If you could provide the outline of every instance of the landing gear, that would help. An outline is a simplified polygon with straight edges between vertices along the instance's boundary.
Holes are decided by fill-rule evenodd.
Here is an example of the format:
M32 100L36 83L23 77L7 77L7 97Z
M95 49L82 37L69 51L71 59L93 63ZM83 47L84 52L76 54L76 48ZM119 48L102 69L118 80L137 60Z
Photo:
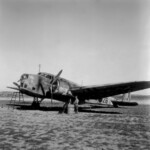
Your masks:
M119 108L118 107L117 103L113 103L113 105L115 108Z
M69 101L65 102L65 104L63 106L62 114L63 113L68 113L68 106L70 103L70 101Z
M40 108L40 103L44 100L42 99L39 101L37 97L34 97L33 101L31 106L34 108L38 108L36 109Z

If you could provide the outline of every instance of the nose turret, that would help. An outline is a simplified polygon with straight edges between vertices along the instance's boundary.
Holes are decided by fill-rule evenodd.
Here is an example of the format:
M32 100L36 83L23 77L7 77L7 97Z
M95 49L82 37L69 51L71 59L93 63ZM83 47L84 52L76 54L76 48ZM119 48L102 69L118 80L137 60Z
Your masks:
M36 96L40 94L39 90L40 88L40 79L38 75L32 74L23 74L22 76L21 74L20 83L20 90L24 93L31 96Z
M21 75L20 81L21 80L28 79L29 74L25 74Z
M27 86L27 81L29 77L29 75L27 74L23 74L22 76L21 74L20 83L20 87L22 87L26 88ZM25 85L25 83L26 83L26 84Z

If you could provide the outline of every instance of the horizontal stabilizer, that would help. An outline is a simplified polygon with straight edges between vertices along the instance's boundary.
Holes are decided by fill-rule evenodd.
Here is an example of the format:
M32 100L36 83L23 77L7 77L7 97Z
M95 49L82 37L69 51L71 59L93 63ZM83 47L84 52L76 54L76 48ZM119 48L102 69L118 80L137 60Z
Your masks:
M101 102L103 104L109 105L113 105L114 104L110 101L114 100L115 100L115 99L111 97L106 97L108 98L103 98Z

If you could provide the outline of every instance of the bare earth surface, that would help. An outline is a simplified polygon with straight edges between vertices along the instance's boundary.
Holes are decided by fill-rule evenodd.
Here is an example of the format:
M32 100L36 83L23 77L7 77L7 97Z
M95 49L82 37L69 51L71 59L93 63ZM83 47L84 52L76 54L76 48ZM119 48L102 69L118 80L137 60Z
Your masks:
M136 107L105 108L95 108L91 110L86 109L81 111L77 114L59 114L58 111L52 111L30 110L24 110L12 109L14 108L3 105L7 102L1 101L0 102L0 149L17 150L23 149L54 150L62 149L67 150L74 149L93 150L91 149L100 150L112 150L110 149L119 150L139 149L142 150L144 149L149 150L150 148L150 105L140 105Z

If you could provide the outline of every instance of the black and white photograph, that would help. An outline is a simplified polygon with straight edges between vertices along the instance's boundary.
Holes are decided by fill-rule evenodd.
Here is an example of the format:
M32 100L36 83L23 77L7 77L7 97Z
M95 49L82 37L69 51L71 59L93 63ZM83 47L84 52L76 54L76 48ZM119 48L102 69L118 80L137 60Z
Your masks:
M0 149L4 150L150 150L150 0L0 0Z

